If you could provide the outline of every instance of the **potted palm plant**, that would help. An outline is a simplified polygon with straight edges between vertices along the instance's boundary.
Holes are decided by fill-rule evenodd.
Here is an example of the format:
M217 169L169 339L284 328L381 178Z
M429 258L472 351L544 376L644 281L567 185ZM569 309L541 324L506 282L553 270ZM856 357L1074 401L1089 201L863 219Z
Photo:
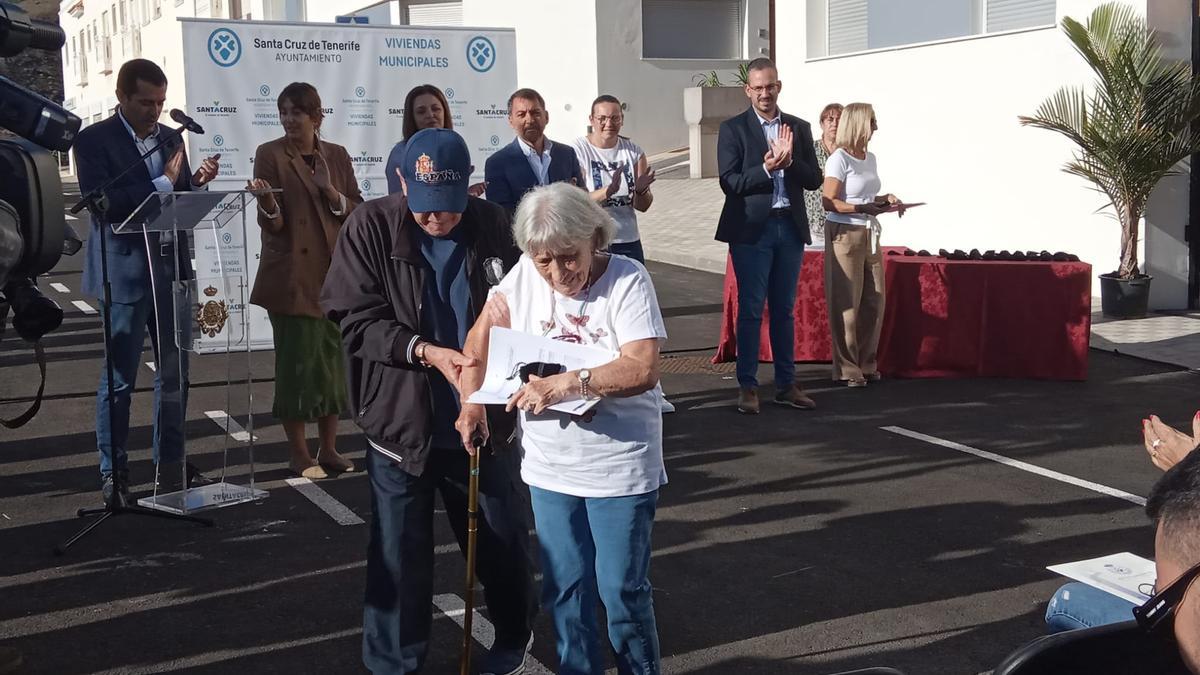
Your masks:
M1055 131L1070 139L1076 146L1072 159L1064 165L1064 171L1086 179L1107 198L1121 226L1121 254L1119 270L1101 276L1102 311L1107 317L1132 318L1146 315L1151 277L1140 272L1138 257L1139 226L1152 191L1163 177L1181 172L1180 163L1200 149L1200 136L1192 126L1200 116L1200 78L1194 77L1188 63L1163 58L1158 42L1143 18L1127 5L1113 1L1096 7L1084 25L1066 16L1062 22L1062 29L1097 77L1090 93L1079 87L1065 87L1043 102L1034 116L1020 116L1020 124Z
M715 70L693 76L694 87L684 88L684 116L689 128L690 178L709 178L718 176L716 148L718 131L721 122L745 110L749 104L744 92L747 74L746 65L742 64L737 73L733 74L735 84L726 85L721 81L721 77Z

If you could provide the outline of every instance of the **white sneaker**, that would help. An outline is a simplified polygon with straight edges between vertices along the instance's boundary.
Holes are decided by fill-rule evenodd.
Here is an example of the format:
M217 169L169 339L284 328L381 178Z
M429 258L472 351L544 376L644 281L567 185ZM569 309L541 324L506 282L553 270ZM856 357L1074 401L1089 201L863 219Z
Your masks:
M664 397L660 398L661 402L661 405L660 409L662 414L668 414L676 412L676 407L669 401Z

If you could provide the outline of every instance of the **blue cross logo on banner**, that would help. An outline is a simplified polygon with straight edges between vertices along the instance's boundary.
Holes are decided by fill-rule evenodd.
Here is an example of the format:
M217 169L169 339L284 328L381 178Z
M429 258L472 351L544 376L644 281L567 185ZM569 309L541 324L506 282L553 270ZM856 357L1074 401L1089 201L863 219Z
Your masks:
M227 28L219 28L211 33L208 40L208 52L214 63L222 67L230 67L238 62L242 53L242 46L240 40L235 32Z
M213 142L215 146L220 147L224 145L224 139L222 135L218 134L213 137Z
M355 89L355 96L359 98L365 97L366 93L366 88L360 86Z
M363 192L369 192L371 189L371 181L364 179L361 183L361 188Z
M467 46L467 59L470 66L473 70L481 73L486 72L494 66L496 59L496 51L492 42L487 38L483 36L476 36L470 40Z
M453 100L455 95L455 90L452 88L446 88L444 92L447 99L449 100Z
M223 234L222 238L225 244L229 245L232 241L232 235L227 232Z
M271 90L269 86L265 84L261 85L259 90L260 96L265 97L270 95Z
M490 141L492 146L496 146L500 143L500 139L498 135L493 135L490 137Z

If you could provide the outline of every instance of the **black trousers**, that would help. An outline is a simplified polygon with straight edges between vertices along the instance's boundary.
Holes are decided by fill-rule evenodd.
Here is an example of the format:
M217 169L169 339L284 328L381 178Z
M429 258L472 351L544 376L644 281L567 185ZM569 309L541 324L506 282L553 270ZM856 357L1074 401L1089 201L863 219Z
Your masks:
M464 554L466 549L469 457L461 447L450 449L433 449L422 476L413 476L376 450L368 449L368 466L372 495L372 518L368 556L364 615L363 664L374 673L393 675L419 672L426 658L432 621L434 557L433 520L436 491L440 492L452 528ZM522 495L513 457L506 453L481 457L476 573L483 586L488 612L495 628L497 646L524 647L530 636L538 606L531 553L526 498Z

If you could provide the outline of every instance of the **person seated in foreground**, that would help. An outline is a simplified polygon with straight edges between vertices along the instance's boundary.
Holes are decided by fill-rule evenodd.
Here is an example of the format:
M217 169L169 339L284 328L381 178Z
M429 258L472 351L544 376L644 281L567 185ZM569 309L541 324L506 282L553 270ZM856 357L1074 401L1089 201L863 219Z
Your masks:
M1102 626L1132 619L1136 605L1089 585L1073 581L1060 587L1046 608L1046 627L1050 633ZM1191 454L1200 436L1200 411L1192 419L1192 435L1183 434L1154 415L1142 420L1142 441L1153 465L1167 472ZM1200 537L1200 519L1193 522L1193 536ZM1153 493L1146 508L1153 518L1159 520L1153 511ZM1169 477L1165 475L1154 489L1155 495ZM1156 541L1156 552L1160 555L1161 548ZM1163 578L1162 567L1159 567L1159 579ZM1195 458L1192 463L1200 462L1200 458ZM1160 590L1164 585L1158 584Z

